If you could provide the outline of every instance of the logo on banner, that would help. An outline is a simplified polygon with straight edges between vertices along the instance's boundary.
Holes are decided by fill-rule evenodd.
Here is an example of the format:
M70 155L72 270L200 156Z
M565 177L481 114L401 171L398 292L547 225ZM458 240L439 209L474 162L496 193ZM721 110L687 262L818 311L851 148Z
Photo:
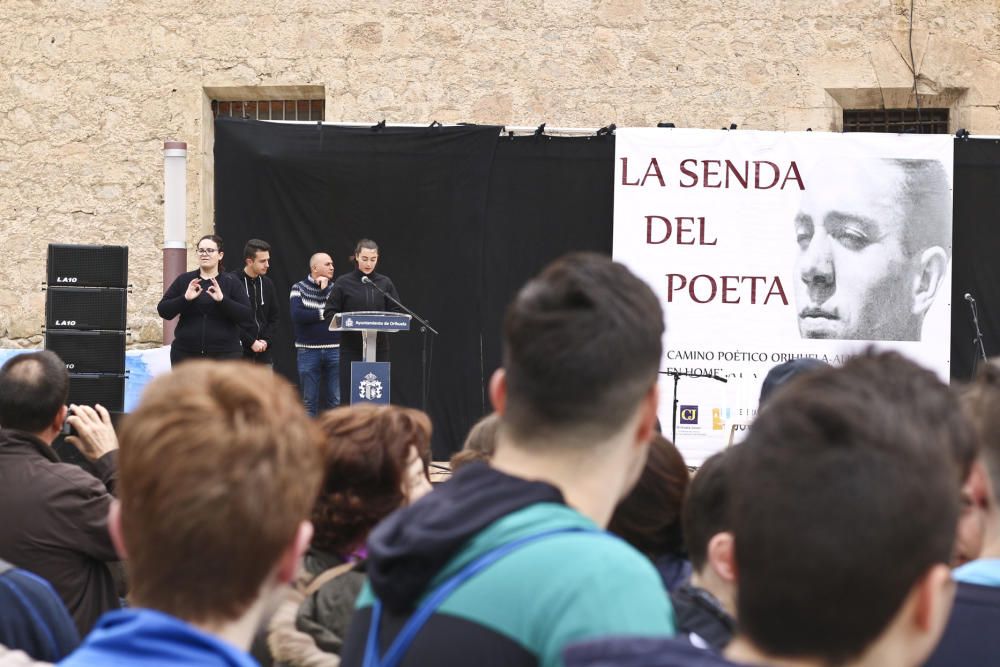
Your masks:
M681 405L679 409L680 421L681 424L698 424L698 405Z
M712 430L724 430L725 423L722 417L721 410L720 408L712 408Z
M382 398L382 383L374 373L368 372L359 384L359 396L364 400L370 401Z
M345 326L349 327L353 327L354 323L353 318L348 317L345 322Z

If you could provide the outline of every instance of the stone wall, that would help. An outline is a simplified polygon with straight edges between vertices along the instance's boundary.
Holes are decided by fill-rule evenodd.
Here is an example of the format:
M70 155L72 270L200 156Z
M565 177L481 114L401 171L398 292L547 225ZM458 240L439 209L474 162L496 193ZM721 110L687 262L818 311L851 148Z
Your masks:
M319 86L325 93L329 121L471 122L572 127L645 126L668 120L680 126L839 130L841 106L912 106L908 0L684 0L418 1L355 3L333 0L288 0L252 3L245 0L4 0L0 18L0 156L0 347L40 345L43 320L45 249L49 242L129 244L132 283L129 320L137 346L159 344L162 324L154 309L161 293L162 195L162 141L169 139L188 141L188 229L191 242L212 225L211 116L207 91L247 91L247 87ZM953 125L978 134L1000 134L1000 7L995 0L916 0L912 44L922 105L951 106Z

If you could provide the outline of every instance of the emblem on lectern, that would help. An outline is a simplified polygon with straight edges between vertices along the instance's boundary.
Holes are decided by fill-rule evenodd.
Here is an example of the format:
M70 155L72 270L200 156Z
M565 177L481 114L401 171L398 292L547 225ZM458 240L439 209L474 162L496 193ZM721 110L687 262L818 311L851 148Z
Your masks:
M353 327L354 323L352 318L348 317L347 319L346 317L346 326L349 327Z
M382 397L382 384L374 373L368 372L359 384L359 396L364 400L374 400Z

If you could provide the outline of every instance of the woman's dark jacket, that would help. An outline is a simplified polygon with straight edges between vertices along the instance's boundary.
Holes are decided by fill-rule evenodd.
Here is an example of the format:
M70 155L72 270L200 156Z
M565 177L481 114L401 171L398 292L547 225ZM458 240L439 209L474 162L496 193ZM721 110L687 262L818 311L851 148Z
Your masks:
M230 274L219 273L217 280L223 294L222 302L216 302L207 291L212 282L201 280L202 292L194 299L188 302L184 297L188 284L201 273L195 270L179 275L166 291L157 308L159 315L168 320L179 315L173 346L177 349L190 353L208 355L233 353L242 354L240 339L240 324L250 320L250 308L247 296L237 280Z
M359 269L341 276L336 280L327 301L323 317L328 320L332 318L334 314L342 312L371 311L380 311L403 312L400 308L372 286L361 282L364 275ZM373 271L368 277L379 288L399 301L399 297L391 278ZM362 338L360 333L345 332L341 339L341 349L353 349L360 351L362 347ZM377 350L388 350L388 336L380 333L377 337Z

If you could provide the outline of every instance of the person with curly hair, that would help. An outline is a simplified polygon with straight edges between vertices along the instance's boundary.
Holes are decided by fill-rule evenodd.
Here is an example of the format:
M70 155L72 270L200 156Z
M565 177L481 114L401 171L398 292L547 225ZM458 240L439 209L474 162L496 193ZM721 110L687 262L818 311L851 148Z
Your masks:
M684 538L681 519L685 495L690 479L688 468L682 454L667 438L657 434L650 444L648 457L638 482L628 496L617 506L608 526L608 531L619 536L648 558L656 568L667 590L671 592L681 585L691 574L691 566L684 548Z
M272 619L269 629L268 646L277 664L290 666L335 667L340 664L339 654L356 599L365 579L365 540L373 527L396 509L414 502L431 490L428 474L430 451L431 422L425 413L409 408L363 404L330 410L320 415L318 422L326 437L324 481L312 513L315 531L311 546L304 558L304 571L295 588Z

